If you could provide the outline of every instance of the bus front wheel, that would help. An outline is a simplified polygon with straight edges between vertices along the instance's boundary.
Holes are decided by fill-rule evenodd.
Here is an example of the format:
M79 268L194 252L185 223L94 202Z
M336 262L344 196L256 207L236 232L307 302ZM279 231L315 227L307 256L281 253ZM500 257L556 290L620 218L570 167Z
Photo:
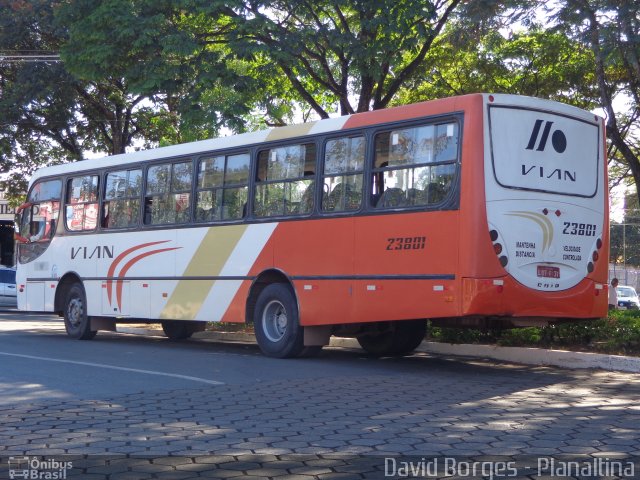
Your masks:
M256 304L254 314L254 326L257 343L264 354L270 357L279 358L287 358L300 356L305 354L303 327L299 326L298 309L294 294L288 285L281 283L276 283L266 286L259 295Z
M357 337L360 346L368 353L375 356L399 356L409 354L417 348L425 337L426 333L426 321L422 320L412 320L410 321L398 321L387 324L388 328L382 329L377 328Z
M84 290L81 285L76 283L68 290L64 306L64 321L67 334L74 339L85 340L89 340L95 337L98 331L91 330L90 319L87 315L87 311L86 296Z

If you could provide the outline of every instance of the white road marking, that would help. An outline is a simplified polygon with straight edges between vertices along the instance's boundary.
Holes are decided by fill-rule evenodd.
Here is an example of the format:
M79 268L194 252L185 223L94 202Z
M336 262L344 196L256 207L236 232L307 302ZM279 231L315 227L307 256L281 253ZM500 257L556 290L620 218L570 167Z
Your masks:
M151 375L164 376L213 385L224 385L224 382L223 382L196 377L170 373L123 367L87 362L59 359L55 358L34 356L4 352L0 352L0 355L52 362L71 364L100 368L130 372Z

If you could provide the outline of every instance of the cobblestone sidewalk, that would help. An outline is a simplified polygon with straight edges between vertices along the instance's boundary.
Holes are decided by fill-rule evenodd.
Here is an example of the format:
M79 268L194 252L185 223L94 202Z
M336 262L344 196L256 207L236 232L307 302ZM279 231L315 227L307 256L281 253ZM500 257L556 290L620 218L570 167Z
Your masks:
M257 476L276 478L373 478L381 473L384 456L451 456L474 457L579 454L612 458L640 454L640 441L637 428L640 423L640 375L503 366L496 368L484 361L411 375L303 379L169 391L150 395L143 392L101 401L62 401L2 408L0 412L0 457L43 456L48 458L69 455L77 462L70 474L89 479L222 478Z

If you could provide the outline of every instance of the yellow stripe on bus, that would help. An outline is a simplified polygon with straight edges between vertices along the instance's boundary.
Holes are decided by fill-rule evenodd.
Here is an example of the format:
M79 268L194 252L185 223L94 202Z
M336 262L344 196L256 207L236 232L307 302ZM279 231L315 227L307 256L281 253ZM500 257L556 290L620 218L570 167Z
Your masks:
M309 122L307 123L299 124L276 128L272 129L267 136L266 141L270 141L279 140L301 136L307 135L315 124L317 122Z
M182 275L186 277L197 277L202 276L211 277L219 276L225 264L247 228L247 225L210 228L203 239ZM214 285L216 280L181 280L172 293L166 305L160 314L161 319L177 319L194 320L206 298Z

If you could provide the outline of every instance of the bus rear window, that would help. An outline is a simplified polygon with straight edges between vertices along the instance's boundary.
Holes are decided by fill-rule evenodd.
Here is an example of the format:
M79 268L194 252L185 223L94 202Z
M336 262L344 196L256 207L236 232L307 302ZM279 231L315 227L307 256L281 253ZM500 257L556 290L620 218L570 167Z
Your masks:
M499 185L508 188L582 197L592 197L597 193L600 143L600 135L598 124L565 115L555 114L547 111L491 105L489 109L491 148L491 158L495 180Z

